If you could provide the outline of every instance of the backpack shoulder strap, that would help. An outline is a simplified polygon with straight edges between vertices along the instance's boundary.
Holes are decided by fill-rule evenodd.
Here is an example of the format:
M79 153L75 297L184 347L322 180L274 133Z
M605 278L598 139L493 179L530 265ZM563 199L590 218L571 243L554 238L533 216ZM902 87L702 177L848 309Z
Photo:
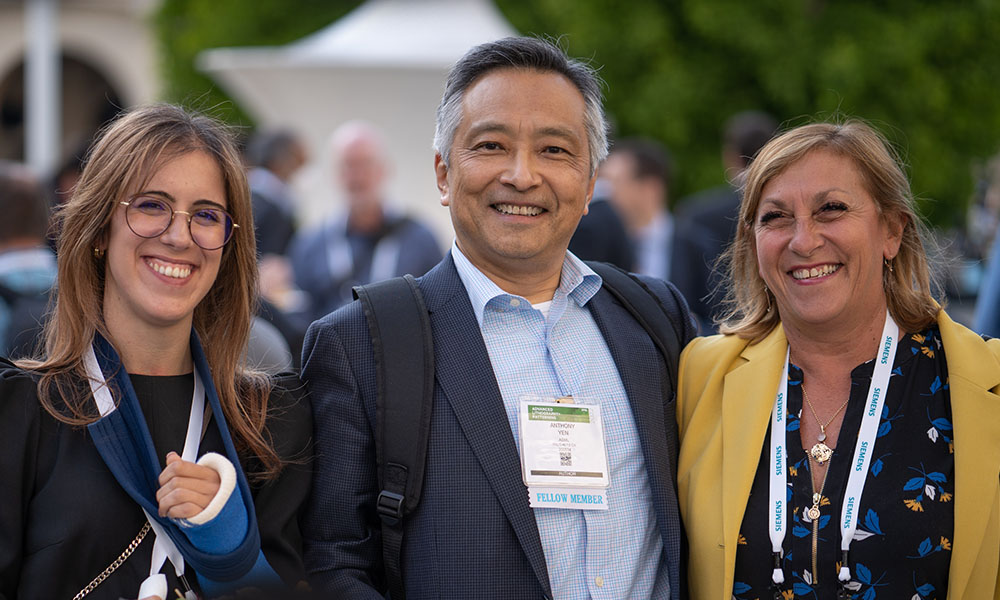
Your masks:
M377 388L376 405L376 453L381 490L377 502L377 511L382 523L383 555L391 599L401 600L405 598L401 569L401 550L404 518L416 508L421 496L430 426L434 379L433 344L429 316L421 293L413 276L408 275L353 288L361 302L368 325L375 358Z
M678 380L676 371L685 329L681 308L682 304L677 301L675 292L671 289L676 301L665 305L660 299L647 285L634 275L612 264L587 260L586 264L602 278L605 287L629 312L646 331L664 359L672 387L675 391Z

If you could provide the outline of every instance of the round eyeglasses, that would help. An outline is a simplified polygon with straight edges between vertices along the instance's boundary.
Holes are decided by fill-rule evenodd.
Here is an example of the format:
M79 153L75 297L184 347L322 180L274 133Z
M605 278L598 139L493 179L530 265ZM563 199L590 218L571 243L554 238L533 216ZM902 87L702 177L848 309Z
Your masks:
M174 215L180 214L186 217L191 237L195 244L205 250L215 250L221 248L231 239L234 229L240 227L233 220L230 214L220 208L203 207L188 211L174 210L167 202L151 196L136 196L129 200L120 202L126 209L126 222L133 233L144 238L155 238L163 234L171 225Z

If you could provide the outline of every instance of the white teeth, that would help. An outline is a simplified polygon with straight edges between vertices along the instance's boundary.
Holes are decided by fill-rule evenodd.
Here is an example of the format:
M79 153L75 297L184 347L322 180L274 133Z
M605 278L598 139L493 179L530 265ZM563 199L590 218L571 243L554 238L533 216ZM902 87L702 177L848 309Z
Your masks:
M523 206L508 204L497 204L493 207L503 214L527 216L536 216L544 211L542 208L533 206Z
M831 264L827 264L809 269L804 268L793 270L792 275L795 279L800 280L825 276L836 272L840 267L840 265Z
M148 262L147 264L157 272L168 277L182 279L188 277L192 270L188 267L163 265L158 263Z

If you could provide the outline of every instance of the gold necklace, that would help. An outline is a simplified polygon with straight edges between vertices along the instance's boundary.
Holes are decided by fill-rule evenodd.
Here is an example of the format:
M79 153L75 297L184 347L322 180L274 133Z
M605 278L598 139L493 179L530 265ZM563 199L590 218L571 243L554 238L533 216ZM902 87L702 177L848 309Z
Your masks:
M823 477L818 493L816 490L815 482L810 472L810 477L811 487L813 491L812 497L813 505L807 510L807 514L813 525L812 530L812 560L813 586L817 583L818 574L819 574L817 566L818 560L818 528L821 515L820 505L823 498L823 493L829 470L825 470Z
M803 383L801 387L804 398L822 432L817 437L817 443L813 445L809 452L810 456L818 463L822 466L832 457L834 450L824 443L826 439L825 429L839 414L847 405L850 398L843 403L825 424L821 422L812 404L809 400Z

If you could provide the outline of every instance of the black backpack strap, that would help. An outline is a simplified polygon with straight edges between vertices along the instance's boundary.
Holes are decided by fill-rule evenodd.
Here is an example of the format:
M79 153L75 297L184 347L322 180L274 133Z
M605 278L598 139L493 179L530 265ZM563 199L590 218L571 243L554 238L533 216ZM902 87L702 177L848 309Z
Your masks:
M383 556L390 595L393 600L404 600L405 594L401 570L401 548L403 536L403 521L418 505L422 491L429 433L434 381L433 346L429 316L421 293L413 276L408 275L354 288L355 295L360 299L369 328L375 359L377 388L376 409L376 453L381 490L377 502L377 511L382 523Z
M586 264L602 278L605 287L629 312L643 327L664 358L672 388L676 392L677 379L677 360L682 349L681 341L686 339L684 333L686 329L680 308L682 304L676 301L667 306L642 280L632 274L610 263L588 261Z

